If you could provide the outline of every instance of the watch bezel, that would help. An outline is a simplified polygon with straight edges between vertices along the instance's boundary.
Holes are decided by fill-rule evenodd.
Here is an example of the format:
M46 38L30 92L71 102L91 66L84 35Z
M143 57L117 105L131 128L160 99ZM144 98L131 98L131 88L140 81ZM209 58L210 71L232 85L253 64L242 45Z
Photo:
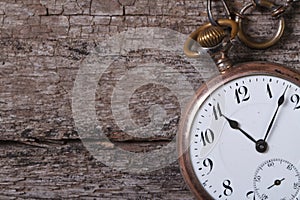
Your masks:
M236 65L217 76L213 78L209 81L202 85L197 91L195 95L190 102L186 108L186 110L180 121L177 137L177 145L179 160L180 169L185 181L189 187L192 193L200 200L211 200L213 199L204 188L199 181L193 168L190 156L190 131L192 123L194 119L195 115L199 108L209 96L212 93L217 89L223 85L233 80L244 77L248 76L259 75L269 75L281 78L291 82L300 87L300 74L295 70L282 66L282 65L264 62L250 62L248 63L243 63Z

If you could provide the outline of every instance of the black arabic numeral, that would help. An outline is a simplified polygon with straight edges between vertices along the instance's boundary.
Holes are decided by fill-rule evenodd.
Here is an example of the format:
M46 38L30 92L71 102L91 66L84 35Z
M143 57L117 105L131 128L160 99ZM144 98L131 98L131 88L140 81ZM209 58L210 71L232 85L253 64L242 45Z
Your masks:
M268 195L264 194L262 194L261 199L264 200L269 199Z
M254 179L255 182L260 182L261 180L261 176L255 176Z
M224 193L225 196L231 196L233 192L233 188L229 185L231 185L231 181L229 180L225 180L223 183L223 187L225 188L223 193Z
M206 146L208 144L212 144L214 141L214 134L212 130L211 129L207 129L204 133L202 130L201 135L201 141L203 142L203 146Z
M293 169L293 165L289 164L287 167L287 169L291 171Z
M241 86L241 87L235 90L235 96L238 104L242 103L240 102L248 101L250 98L250 94L248 92L248 88L245 86Z
M275 163L273 161L266 164L268 165L266 166L270 167L274 167L275 165Z
M267 92L270 98L272 98L273 97L270 85L268 83L267 86Z
M300 96L297 94L295 94L291 96L291 102L295 104L296 104L294 108L294 110L300 109Z
M209 170L207 174L207 175L210 174L213 168L213 161L211 159L207 158L208 159L203 160L203 166L210 169Z
M293 186L294 189L296 190L300 189L300 183L294 183Z
M215 120L218 120L222 115L219 103L218 102L216 106L213 106L213 114L215 118Z
M246 195L247 199L255 200L255 196L254 191L249 191Z

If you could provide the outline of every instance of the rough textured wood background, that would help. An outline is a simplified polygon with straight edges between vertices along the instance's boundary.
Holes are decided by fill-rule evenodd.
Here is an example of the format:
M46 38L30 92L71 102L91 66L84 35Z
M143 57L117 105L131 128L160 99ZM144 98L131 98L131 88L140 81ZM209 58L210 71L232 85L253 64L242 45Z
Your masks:
M73 86L80 64L89 54L91 50L108 37L132 27L164 27L186 34L190 33L198 26L207 21L204 1L197 0L0 0L0 146L0 199L74 199L78 198L89 199L193 199L181 176L177 162L158 170L146 173L134 174L115 170L95 159L82 143L75 128L71 107ZM128 66L132 63L145 62L152 59L165 63L174 64L184 68L182 72L188 76L194 88L200 87L201 81L198 76L183 66L181 59L163 56L155 52L137 52L115 62L103 79L106 87L97 89L97 108L99 119L113 144L128 151L137 152L149 151L161 148L175 137L180 113L176 99L164 87L149 85L140 88L134 95L131 107L133 121L142 126L149 122L149 116L144 114L152 104L161 104L166 110L167 116L171 119L162 132L148 139L136 139L127 135L114 124L109 109L111 92L119 72L118 66ZM286 16L287 26L283 39L272 48L262 51L249 49L238 42L230 55L235 62L259 60L281 63L300 70L299 53L300 7L298 2ZM268 36L277 26L267 17L260 17L257 12L251 17L249 33ZM249 0L237 1L229 1L230 7L236 11ZM147 97L147 89L157 97Z

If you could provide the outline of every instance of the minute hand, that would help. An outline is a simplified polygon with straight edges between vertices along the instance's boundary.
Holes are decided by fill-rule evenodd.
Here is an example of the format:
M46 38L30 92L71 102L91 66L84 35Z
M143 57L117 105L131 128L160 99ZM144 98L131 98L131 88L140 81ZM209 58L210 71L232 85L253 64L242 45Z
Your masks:
M287 86L283 93L278 100L277 107L275 112L269 125L266 133L264 139L265 142L267 138L273 125L279 110L279 109L283 104L285 100L285 94L288 88L288 86Z

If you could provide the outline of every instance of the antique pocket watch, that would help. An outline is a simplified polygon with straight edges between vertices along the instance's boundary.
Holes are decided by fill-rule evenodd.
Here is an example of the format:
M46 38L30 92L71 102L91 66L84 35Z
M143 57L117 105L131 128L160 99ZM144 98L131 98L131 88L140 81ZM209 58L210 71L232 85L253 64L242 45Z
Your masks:
M226 55L231 46L231 40L237 36L247 45L253 48L263 49L271 46L277 42L282 35L285 26L282 14L294 1L289 1L283 6L277 6L269 1L261 0L256 0L245 6L237 16L236 22L229 18L225 19L214 20L210 11L211 1L207 2L210 22L201 27L192 34L186 43L184 49L187 56L193 58L201 57L201 52L191 50L194 39L211 54L220 70L220 74L201 86L189 105L181 121L178 136L178 150L180 167L185 180L190 189L198 199L208 200L213 199L225 199L241 200L245 199L284 200L300 200L300 122L300 76L298 72L277 64L262 62L253 62L237 64L233 66ZM266 7L279 21L279 28L272 40L256 43L243 32L243 16L248 8ZM229 12L226 2L222 0L225 8Z

